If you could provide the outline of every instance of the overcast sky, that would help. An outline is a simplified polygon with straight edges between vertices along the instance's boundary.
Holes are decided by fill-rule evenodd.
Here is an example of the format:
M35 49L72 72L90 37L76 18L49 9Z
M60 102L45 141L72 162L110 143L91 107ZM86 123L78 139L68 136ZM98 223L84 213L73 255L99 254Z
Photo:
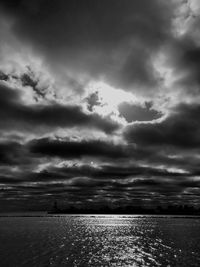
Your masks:
M33 1L17 0L0 0L0 207L1 211L12 210L44 210L50 208L54 200L76 206L95 206L110 205L116 206L133 205L152 206L156 205L183 204L200 205L200 18L200 2L196 0L84 0L37 0Z

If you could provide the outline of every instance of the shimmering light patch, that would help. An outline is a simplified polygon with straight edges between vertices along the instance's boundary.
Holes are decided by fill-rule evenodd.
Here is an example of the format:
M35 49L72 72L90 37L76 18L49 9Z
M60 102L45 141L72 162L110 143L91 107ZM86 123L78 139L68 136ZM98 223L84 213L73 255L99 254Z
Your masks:
M173 266L190 266L193 262L197 264L192 266L199 266L200 262L199 245L200 238L197 234L200 228L198 219L176 218L162 218L147 216L115 216L90 215L86 216L24 217L8 218L10 217L0 218L0 233L2 240L0 244L2 266L59 266L80 266L97 267L102 266L115 267L119 266L122 267ZM189 223L193 227L188 227Z
M132 94L124 91L124 90L114 88L103 82L92 82L88 87L88 91L91 91L98 92L99 97L102 104L99 108L102 109L103 112L113 112L113 108L115 108L122 102L137 101L136 97Z
M189 173L187 170L179 168L173 167L169 167L165 165L158 165L153 167L158 170L159 170L163 171L161 170L166 170L170 173L174 173L187 174ZM144 165L144 164L141 166L145 167L149 167L149 165Z
M194 176L194 178L193 176L191 180L194 181L200 182L200 176Z
M168 155L167 157L171 159L181 159L184 158L180 155Z
M187 174L188 173L189 175L189 172L183 169L177 168L173 167L175 168L172 167L171 168L167 168L168 172L173 173Z

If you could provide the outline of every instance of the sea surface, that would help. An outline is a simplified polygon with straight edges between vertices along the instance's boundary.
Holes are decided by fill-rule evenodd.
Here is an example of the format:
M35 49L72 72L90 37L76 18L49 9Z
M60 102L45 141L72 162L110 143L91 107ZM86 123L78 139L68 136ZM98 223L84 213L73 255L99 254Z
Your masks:
M84 267L119 266L124 267L128 266L132 267L139 266L177 266L181 267L188 266L200 266L200 218L186 218L139 216L125 216L81 215L77 216L61 215L62 216L9 217L0 217L0 267L19 267L24 266L31 267L60 266L73 267L77 266Z

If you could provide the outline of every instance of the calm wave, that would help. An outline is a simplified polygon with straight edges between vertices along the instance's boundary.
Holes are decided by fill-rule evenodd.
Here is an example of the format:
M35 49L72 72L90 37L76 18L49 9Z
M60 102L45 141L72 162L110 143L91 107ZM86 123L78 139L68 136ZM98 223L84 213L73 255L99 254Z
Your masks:
M200 266L200 220L197 218L170 218L123 216L54 216L50 217L0 217L0 267L43 266L61 266L72 267L79 266L83 267L104 266L120 266L124 267L129 266L133 267L136 266Z

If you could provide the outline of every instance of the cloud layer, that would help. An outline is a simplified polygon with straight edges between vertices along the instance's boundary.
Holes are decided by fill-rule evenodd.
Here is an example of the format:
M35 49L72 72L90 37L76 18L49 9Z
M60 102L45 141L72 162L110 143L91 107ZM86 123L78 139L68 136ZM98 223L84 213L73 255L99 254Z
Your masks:
M150 206L176 204L188 204L199 207L200 178L199 173L200 122L199 87L200 48L199 17L200 7L196 1L165 0L128 0L76 1L52 0L22 1L0 0L0 162L0 180L1 210L16 210L25 209L44 210L49 208L55 199L73 206L136 205Z

